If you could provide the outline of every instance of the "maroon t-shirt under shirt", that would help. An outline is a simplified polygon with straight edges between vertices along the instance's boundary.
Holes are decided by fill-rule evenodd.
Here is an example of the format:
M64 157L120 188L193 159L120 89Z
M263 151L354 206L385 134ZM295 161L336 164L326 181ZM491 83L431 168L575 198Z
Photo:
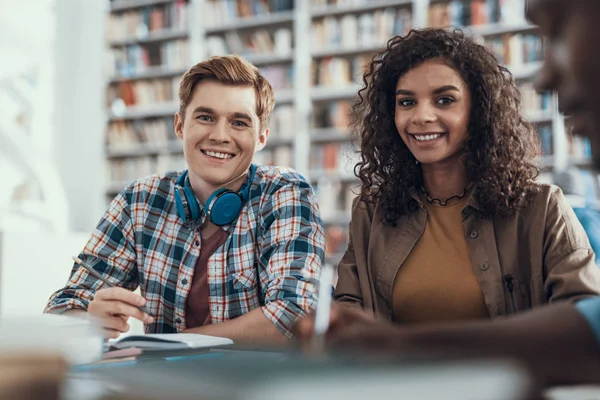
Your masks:
M210 237L202 240L202 245L192 280L190 291L187 298L185 311L186 313L186 322L187 328L192 328L205 325L210 324L211 320L210 316L209 293L207 265L209 257L222 245L224 244L228 236L228 232L222 229L220 229Z

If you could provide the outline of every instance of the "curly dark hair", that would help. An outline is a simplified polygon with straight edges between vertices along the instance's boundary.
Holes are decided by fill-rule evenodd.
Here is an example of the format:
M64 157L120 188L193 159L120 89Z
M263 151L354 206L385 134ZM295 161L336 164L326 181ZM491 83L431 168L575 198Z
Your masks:
M399 217L417 210L417 204L411 196L411 190L422 185L421 169L415 158L401 139L394 122L395 108L395 90L398 79L408 71L431 59L441 59L456 70L469 87L472 100L465 150L462 161L476 190L475 195L480 205L482 217L508 216L529 202L531 193L536 190L535 179L540 172L533 160L539 152L539 138L533 124L524 119L520 109L521 96L511 73L499 63L492 53L459 30L429 29L410 30L406 36L394 36L388 41L386 49L373 57L363 76L363 86L353 107L352 131L360 144L360 160L355 167L355 173L361 182L360 194L363 201L374 203L378 201L384 213L383 223L394 226Z

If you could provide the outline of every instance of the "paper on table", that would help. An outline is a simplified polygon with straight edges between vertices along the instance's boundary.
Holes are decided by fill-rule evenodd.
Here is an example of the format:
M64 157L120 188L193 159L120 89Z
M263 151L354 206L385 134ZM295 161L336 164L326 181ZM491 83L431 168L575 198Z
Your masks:
M206 335L186 333L177 333L175 334L156 334L136 335L128 336L113 342L109 345L113 349L122 349L132 347L136 347L145 350L167 350L194 349L221 346L233 344L233 340L226 338Z

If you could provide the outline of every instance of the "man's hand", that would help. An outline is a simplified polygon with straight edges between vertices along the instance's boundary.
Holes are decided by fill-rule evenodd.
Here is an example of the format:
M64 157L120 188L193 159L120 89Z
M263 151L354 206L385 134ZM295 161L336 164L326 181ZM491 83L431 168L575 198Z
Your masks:
M123 288L116 287L99 290L95 295L94 300L88 305L88 313L92 315L100 321L104 330L104 334L105 338L117 338L122 332L126 332L131 328L127 322L129 317L135 318L146 324L152 323L155 319L137 308L145 304L146 300L141 296Z
M363 351L375 354L388 354L401 347L399 342L402 331L388 322L376 320L373 316L361 310L349 308L333 304L330 315L330 325L325 337L325 341L327 348L332 350ZM314 328L314 313L301 319L293 326L292 331L304 349L310 349Z

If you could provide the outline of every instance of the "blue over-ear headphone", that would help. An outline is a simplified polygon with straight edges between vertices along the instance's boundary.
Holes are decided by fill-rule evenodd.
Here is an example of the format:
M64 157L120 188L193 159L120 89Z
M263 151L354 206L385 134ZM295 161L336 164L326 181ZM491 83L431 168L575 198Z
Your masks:
M254 178L256 167L252 163L250 166L250 179L241 187L239 193L225 188L219 189L210 195L204 208L206 216L214 225L221 226L231 224L239 215L245 202L248 200L251 184ZM186 184L187 170L177 179L177 185L180 187L176 189L175 194L176 205L178 213L185 223L197 220L201 217L201 210L195 195L190 185Z

